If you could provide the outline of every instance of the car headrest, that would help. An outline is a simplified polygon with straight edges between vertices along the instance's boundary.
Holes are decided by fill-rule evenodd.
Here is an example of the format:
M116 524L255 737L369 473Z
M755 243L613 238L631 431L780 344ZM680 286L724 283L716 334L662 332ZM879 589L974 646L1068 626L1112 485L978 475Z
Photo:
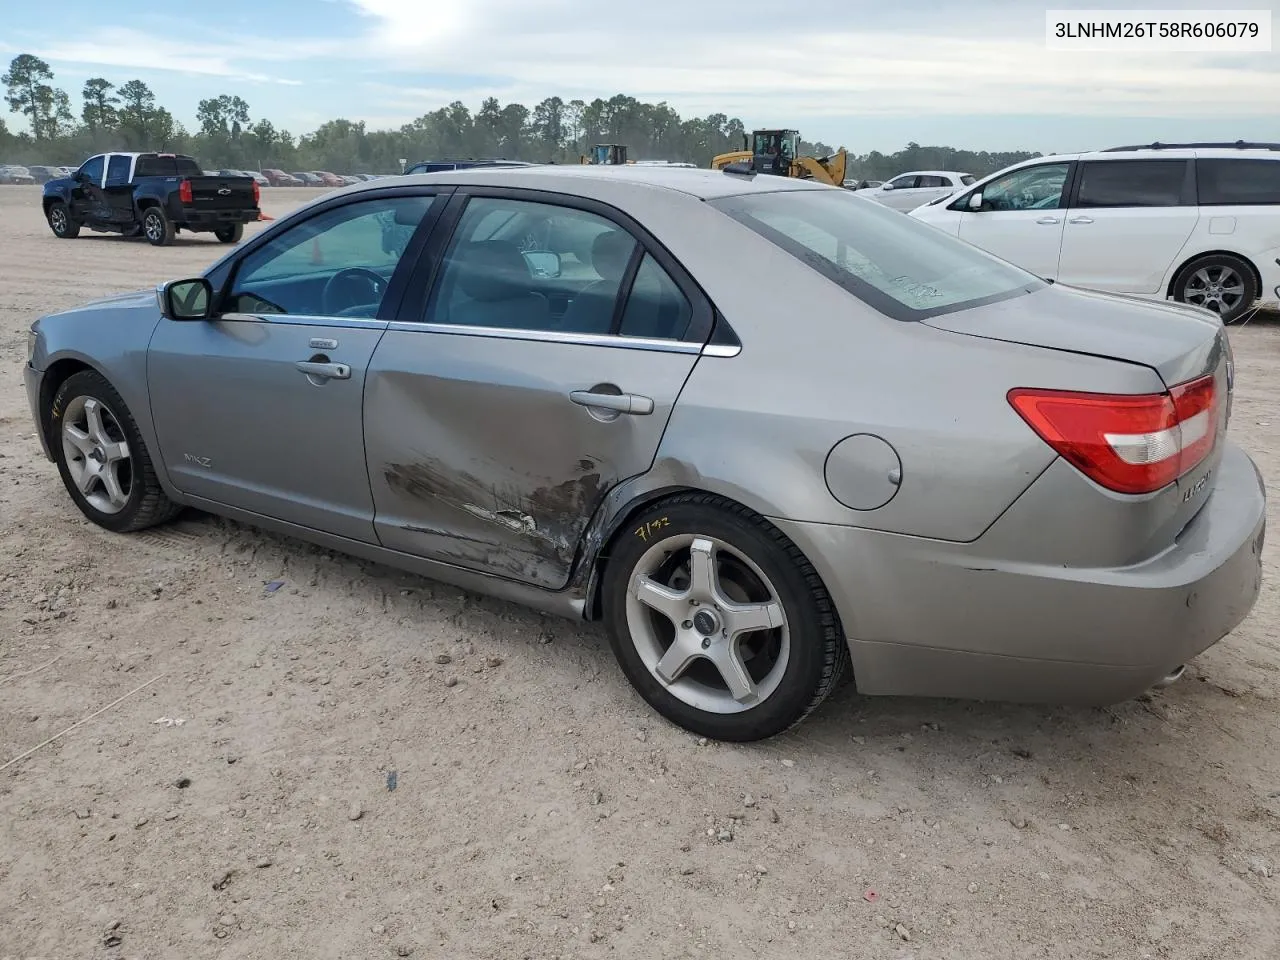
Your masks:
M616 282L622 279L635 244L634 240L627 234L621 231L612 229L598 235L593 242L592 251L592 266L604 280Z
M454 257L460 267L458 283L465 294L475 300L491 302L523 296L531 291L532 277L526 262L518 246L511 241L489 240L461 245L455 252Z

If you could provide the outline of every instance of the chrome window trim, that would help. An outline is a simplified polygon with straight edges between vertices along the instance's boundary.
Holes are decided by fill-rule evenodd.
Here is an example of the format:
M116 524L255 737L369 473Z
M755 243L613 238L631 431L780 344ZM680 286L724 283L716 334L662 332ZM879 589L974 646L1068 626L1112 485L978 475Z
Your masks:
M281 325L316 326L347 328L385 329L388 325L388 321L369 318L321 316L290 314L268 314L258 315L249 313L229 312L217 316L214 320L269 323Z
M703 345L686 341L628 337L604 334L587 334L514 328L486 327L453 324L394 321L389 325L389 331L406 332L416 332L554 343L688 354L698 354L704 351Z

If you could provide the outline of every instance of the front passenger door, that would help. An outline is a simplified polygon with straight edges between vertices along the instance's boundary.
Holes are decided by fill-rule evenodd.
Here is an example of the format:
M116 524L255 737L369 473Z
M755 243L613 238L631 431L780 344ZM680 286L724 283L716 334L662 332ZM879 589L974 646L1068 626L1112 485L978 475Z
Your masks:
M430 190L400 188L396 191L348 196L246 250L233 266L214 319L199 322L162 320L154 333L147 359L152 411L164 463L174 485L188 495L357 540L374 543L372 499L366 470L362 418L366 369L404 286L403 258L437 211Z
M426 304L406 302L404 322L393 322L370 363L365 403L365 435L378 538L388 548L556 590L567 585L586 525L615 484L649 470L672 410L711 327L711 308L669 255L636 226L587 201L537 202L537 194L472 189L463 209ZM521 249L531 233L541 238L537 250ZM575 279L569 295L555 275ZM546 269L558 257L559 270Z
M989 182L981 189L982 203L980 211L972 211L966 206L973 191L963 194L958 202L962 211L957 236L1044 279L1057 279L1064 227L1064 195L1071 167L1069 161L1024 167Z

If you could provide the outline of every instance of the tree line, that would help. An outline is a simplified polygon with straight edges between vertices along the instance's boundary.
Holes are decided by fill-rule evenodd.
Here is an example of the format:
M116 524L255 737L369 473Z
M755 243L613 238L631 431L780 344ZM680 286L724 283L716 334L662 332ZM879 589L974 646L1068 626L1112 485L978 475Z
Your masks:
M684 119L665 102L646 103L622 94L588 101L551 96L532 107L486 98L476 112L458 100L392 130L368 130L365 123L334 118L307 134L296 135L261 117L254 119L249 104L242 97L224 94L199 101L196 112L197 129L189 130L157 101L149 85L135 78L119 84L101 76L88 79L80 92L81 107L77 116L68 93L55 85L51 66L32 54L20 54L0 78L10 111L24 117L28 129L13 133L0 118L0 163L78 165L91 154L111 150L153 150L191 154L209 169L326 170L341 173L400 173L400 161L492 157L573 164L596 143L626 143L630 158L684 161L705 168L718 153L741 149L746 128L740 119L721 114ZM979 176L1038 154L1024 151L978 152L912 144L892 154L876 152L849 156L849 177L882 180L912 169L959 169ZM802 154L824 157L837 149L825 143L801 141Z

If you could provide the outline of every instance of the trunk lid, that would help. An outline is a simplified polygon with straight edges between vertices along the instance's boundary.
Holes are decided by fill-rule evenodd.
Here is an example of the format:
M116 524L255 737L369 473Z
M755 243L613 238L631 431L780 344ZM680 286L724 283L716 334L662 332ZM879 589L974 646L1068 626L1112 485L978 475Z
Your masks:
M1033 294L926 319L924 323L950 332L1142 364L1155 369L1168 387L1217 370L1227 343L1219 318L1198 308L1054 285Z
M1214 473L1220 461L1230 415L1234 383L1234 367L1230 343L1220 319L1198 308L1053 285L1034 294L926 319L926 325L960 334L1082 354L1142 365L1154 369L1167 388L1211 374L1215 379L1215 443L1202 460L1163 491L1145 499L1151 505L1162 504L1168 519L1163 525L1169 543L1202 508L1214 487ZM1026 384L1070 389L1071 384Z
M253 209L257 206L254 199L254 182L252 178L229 176L194 176L185 178L191 184L192 201L185 206L204 211L238 210Z

